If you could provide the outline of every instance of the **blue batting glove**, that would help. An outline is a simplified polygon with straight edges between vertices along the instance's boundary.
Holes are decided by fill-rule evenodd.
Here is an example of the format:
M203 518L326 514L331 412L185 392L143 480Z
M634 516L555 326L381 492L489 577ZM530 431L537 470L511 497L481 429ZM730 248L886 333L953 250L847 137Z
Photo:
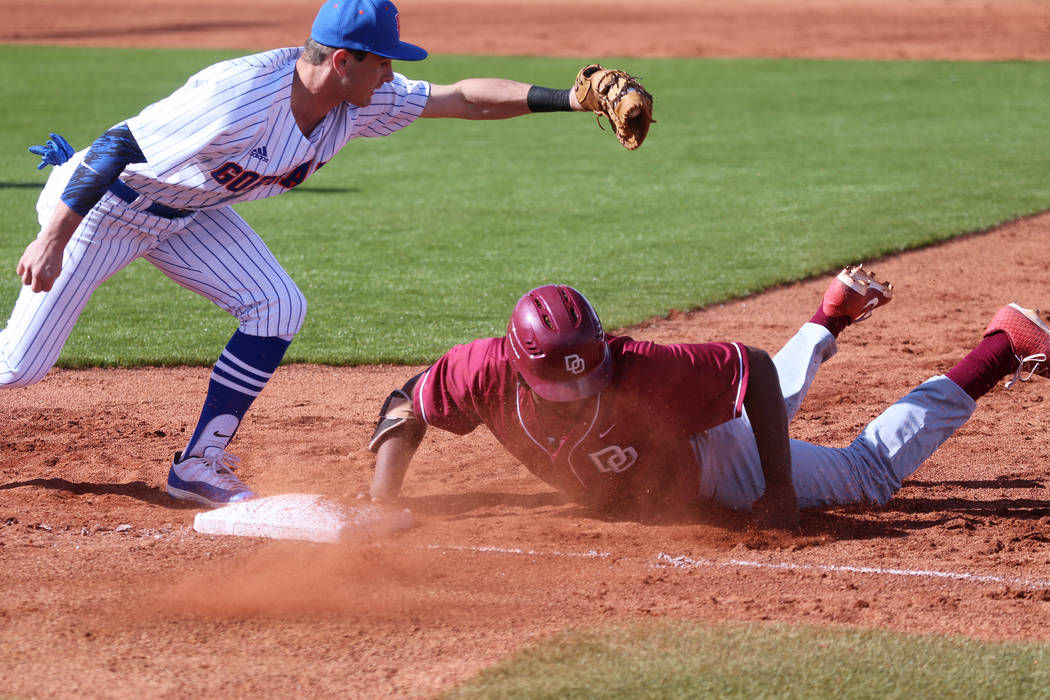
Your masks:
M46 145L38 145L29 147L28 151L36 155L41 156L41 162L37 166L38 171L49 165L55 166L63 164L71 158L76 151L61 135L54 133L50 133L51 140L47 141Z

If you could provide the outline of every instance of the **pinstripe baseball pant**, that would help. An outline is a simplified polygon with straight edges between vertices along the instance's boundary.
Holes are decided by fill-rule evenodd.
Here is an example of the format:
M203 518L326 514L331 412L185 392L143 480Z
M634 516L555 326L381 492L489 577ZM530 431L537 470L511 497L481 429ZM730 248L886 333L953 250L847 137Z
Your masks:
M306 299L259 236L230 207L202 210L178 219L166 219L144 212L150 202L143 197L130 205L108 192L83 220L64 251L62 272L50 291L35 293L23 286L7 325L0 334L0 387L21 387L41 380L56 361L65 342L94 290L104 281L136 259L144 258L180 285L207 298L236 317L242 334L291 338L301 327L306 313ZM75 163L71 162L53 171L36 206L42 227L49 219Z
M831 505L886 504L900 487L903 479L911 474L972 415L977 403L952 380L940 374L922 383L877 416L848 447L828 447L794 439L790 441L793 482L801 508ZM701 496L733 509L750 510L751 504L765 492L765 482L753 432L746 414L692 438L701 471ZM820 366L838 350L832 334L821 326L809 322L774 356L789 421L795 416Z

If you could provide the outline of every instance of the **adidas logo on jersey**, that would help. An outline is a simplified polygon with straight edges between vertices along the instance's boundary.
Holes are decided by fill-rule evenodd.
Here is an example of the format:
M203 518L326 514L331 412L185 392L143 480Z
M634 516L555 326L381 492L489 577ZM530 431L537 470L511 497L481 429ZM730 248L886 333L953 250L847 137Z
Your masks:
M252 150L249 155L249 157L258 159L264 162L268 162L267 150L265 146L261 146Z

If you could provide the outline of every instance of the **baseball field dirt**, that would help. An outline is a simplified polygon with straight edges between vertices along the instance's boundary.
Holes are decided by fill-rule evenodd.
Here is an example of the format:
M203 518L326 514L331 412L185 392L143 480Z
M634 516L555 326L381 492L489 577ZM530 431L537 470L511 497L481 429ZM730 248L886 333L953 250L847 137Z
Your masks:
M838 508L804 513L798 535L754 533L735 515L721 512L643 523L602 518L561 500L480 433L460 440L432 433L408 476L404 500L419 526L365 549L201 535L191 529L195 508L169 500L163 489L169 459L196 419L208 368L55 371L38 386L3 392L0 409L0 693L38 697L391 697L434 695L525 646L566 627L667 616L704 620L774 620L1004 639L1050 640L1050 447L1045 432L1050 384L1044 380L986 396L973 419L880 509ZM1050 10L1043 0L737 0L653 0L638 11L631 2L401 0L404 37L435 51L557 55L788 56L888 59L1050 59ZM869 262L879 275L896 282L897 298L870 321L845 331L839 355L826 365L793 427L795 437L843 445L883 407L926 377L946 370L973 345L987 321L1004 302L1045 306L1048 213L937 246ZM306 492L342 497L367 487L371 461L365 447L381 399L419 368L283 366L254 406L236 444L247 482L264 494ZM300 44L316 3L246 0L139 3L134 10L101 0L34 2L1 0L3 42L256 48ZM737 340L775 350L809 315L830 278L819 278L711 308L671 314L628 330L636 337L660 341ZM582 16L596 19L592 37L577 31Z

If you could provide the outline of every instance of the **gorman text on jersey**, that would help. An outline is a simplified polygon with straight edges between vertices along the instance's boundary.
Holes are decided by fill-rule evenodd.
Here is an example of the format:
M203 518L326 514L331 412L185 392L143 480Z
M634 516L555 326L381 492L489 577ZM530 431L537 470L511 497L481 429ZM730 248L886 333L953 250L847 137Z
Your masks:
M287 173L264 176L257 172L246 169L234 162L229 161L210 172L211 177L220 185L224 185L226 190L237 193L253 188L276 183L288 190L300 184L306 179L310 172L311 161L307 161L297 166ZM317 164L317 169L324 165L324 161Z

